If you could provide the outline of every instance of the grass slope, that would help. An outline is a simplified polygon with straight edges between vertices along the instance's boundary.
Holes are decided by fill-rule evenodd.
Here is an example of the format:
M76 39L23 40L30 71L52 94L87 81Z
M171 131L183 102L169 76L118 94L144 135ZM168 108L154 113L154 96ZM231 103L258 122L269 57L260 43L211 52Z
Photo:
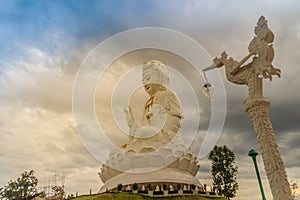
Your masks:
M182 196L162 197L152 197L144 196L136 194L126 193L107 193L105 194L101 194L89 196L83 196L72 199L75 200L129 200L127 199L132 200L209 200L214 199L221 200L225 200L225 198L221 198L217 197L214 198L204 197L196 195Z

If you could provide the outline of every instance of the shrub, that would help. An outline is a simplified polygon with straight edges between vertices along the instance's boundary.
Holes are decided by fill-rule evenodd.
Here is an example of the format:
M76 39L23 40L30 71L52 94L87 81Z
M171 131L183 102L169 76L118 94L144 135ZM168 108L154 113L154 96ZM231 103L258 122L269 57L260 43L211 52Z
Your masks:
M134 183L132 187L134 189L132 190L137 190L138 188L138 184L136 183Z
M163 191L155 191L154 190L153 195L163 195L164 194Z
M192 191L187 190L182 192L185 194L192 194L194 192Z
M138 190L138 193L144 194L148 194L148 191L144 190L146 191Z
M191 184L191 189L194 190L195 190L196 186L197 185Z
M147 186L148 190L152 191L150 190L152 190L152 186L149 182Z
M119 183L117 187L118 191L122 191L123 186L120 182L120 185Z
M179 192L176 190L172 191L169 191L169 194L177 194Z
M167 190L167 188L168 188L166 184L163 184L163 190Z

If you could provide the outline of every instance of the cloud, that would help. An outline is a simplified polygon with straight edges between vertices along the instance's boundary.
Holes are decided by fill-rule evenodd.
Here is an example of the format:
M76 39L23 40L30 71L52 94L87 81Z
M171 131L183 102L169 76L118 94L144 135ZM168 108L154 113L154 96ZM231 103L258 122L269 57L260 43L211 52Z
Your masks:
M0 147L1 179L1 185L5 185L5 182L18 176L21 172L32 169L36 171L37 176L40 180L46 177L52 177L55 172L60 171L64 171L66 177L70 176L74 176L73 173L78 173L77 169L88 168L98 168L99 163L85 150L77 135L71 109L73 80L75 75L72 71L63 69L67 63L62 57L51 56L37 48L32 47L27 50L25 59L14 60L6 63L0 78L1 96L0 104L3 109L0 114L0 134L1 143ZM69 191L75 191L76 189L69 186ZM92 189L97 189L98 185Z
M26 59L13 60L13 61L6 63L5 67L0 78L0 84L2 91L0 95L3 102L21 102L27 106L37 106L57 111L63 112L71 110L71 103L72 87L74 75L65 73L63 68L67 63L61 58L48 56L40 50L35 48L31 48L27 51Z

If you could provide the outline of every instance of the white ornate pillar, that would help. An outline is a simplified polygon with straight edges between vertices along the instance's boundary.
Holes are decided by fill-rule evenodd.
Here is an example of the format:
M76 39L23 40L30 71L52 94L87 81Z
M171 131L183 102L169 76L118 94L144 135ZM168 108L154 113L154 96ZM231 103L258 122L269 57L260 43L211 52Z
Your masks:
M272 43L274 39L274 35L268 27L267 22L263 16L261 15L254 30L255 35L248 47L249 53L243 60L239 62L228 56L226 52L222 53L220 58L215 57L214 61L215 67L220 67L225 66L227 79L234 84L245 85L248 87L248 97L245 101L245 110L249 115L252 122L262 156L266 173L274 200L291 200L293 199L290 186L286 174L284 164L279 151L269 114L270 103L267 99L263 97L263 79L267 78L271 80L273 75L280 76L281 71L273 67L272 63L274 56L274 51ZM249 63L242 66L247 60L252 57L252 61ZM204 71L211 69L211 67L203 70Z
M255 131L260 150L263 160L266 173L274 200L293 200L290 187L285 170L284 164L280 154L272 126L269 113L270 106L270 102L266 99L261 97L262 98L248 98L245 103L245 109L249 116L252 122L254 131Z

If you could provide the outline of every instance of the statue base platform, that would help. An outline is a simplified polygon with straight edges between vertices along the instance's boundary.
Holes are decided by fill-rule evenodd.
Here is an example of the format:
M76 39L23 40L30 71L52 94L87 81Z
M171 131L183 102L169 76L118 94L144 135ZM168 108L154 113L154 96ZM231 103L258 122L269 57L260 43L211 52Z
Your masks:
M173 188L177 188L177 184L186 185L190 185L192 184L199 188L203 188L199 181L187 171L176 168L167 167L154 171L142 173L132 173L124 172L114 177L109 180L101 187L99 192L102 193L109 191L117 191L117 186L121 183L125 189L128 185L131 186L136 183L140 186L144 185L145 188L150 183L154 189L158 184L161 188L164 183L169 187L171 184Z

